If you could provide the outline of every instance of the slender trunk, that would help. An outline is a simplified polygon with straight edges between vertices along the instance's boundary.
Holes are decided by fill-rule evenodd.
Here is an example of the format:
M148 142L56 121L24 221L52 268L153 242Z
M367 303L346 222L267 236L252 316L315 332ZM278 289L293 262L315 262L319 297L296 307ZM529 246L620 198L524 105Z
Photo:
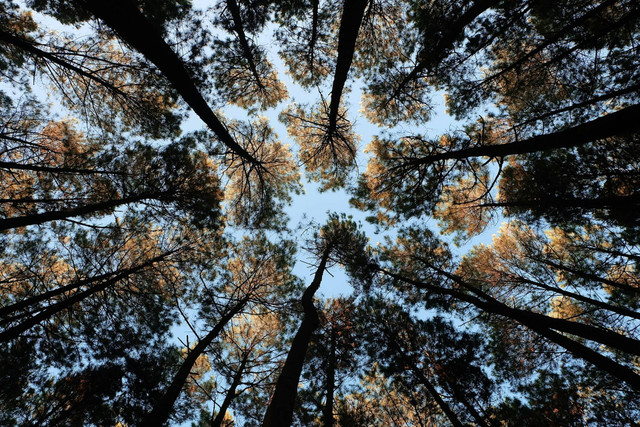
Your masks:
M334 399L335 380L336 360L336 333L335 328L332 324L330 339L330 351L328 356L328 360L326 372L326 378L327 382L326 389L326 398L322 413L323 413L323 427L333 427L334 423L333 409Z
M516 276L509 279L519 282L530 284L537 287L583 302L598 308L616 313L621 315L640 320L640 313L625 307L615 306L608 303L584 296L561 288L557 286L552 286L520 276Z
M254 57L244 31L239 6L235 0L227 0L227 7L232 16L234 26L233 28L236 32L244 57L247 61L251 72L255 80L256 84L261 90L266 90L259 75L255 64Z
M451 408L442 398L438 392L421 370L411 361L410 366L412 371L417 378L422 383L441 409L445 414L454 427L463 427L463 424L455 413Z
M106 289L147 266L149 266L167 257L171 253L166 253L149 261L149 265L140 266L124 270L120 272L112 277L97 285L80 292L75 293L67 298L57 303L50 305L36 315L0 333L0 342L10 341L16 338L23 332L31 328L46 319L57 314L90 296Z
M114 199L96 203L84 205L74 208L70 208L49 212L44 212L36 214L2 219L0 221L0 231L5 230L32 225L37 225L52 221L61 220L68 218L107 211L120 206L141 201L148 199L157 199L166 194L162 192L150 193L143 193L119 199Z
M464 394L464 391L460 390L458 383L447 373L440 363L434 360L433 356L429 355L428 356L434 366L436 374L443 379L449 386L452 392L453 397L461 403L462 403L469 413L473 418L478 426L483 427L489 427L485 420L476 409L468 400Z
M546 315L525 310L511 307L501 302L465 281L458 276L432 265L432 269L481 298L480 302L484 305L484 308L518 321L527 322L532 322L541 326L575 335L589 340L597 342L633 355L640 355L640 341L624 336L613 331L560 318L551 317Z
M503 0L478 0L471 5L456 21L447 26L440 39L436 41L432 48L425 50L415 67L407 75L394 90L392 94L388 98L389 101L395 99L401 92L408 83L416 79L420 73L435 65L453 45L467 26L481 14L500 3Z
M637 119L640 115L640 105L633 105L577 126L553 133L536 136L522 141L496 145L487 145L434 154L408 161L405 166L417 166L444 160L457 160L475 157L501 157L580 146L597 140L636 132L640 130L640 123Z
M348 74L353 58L357 39L364 15L368 0L345 0L344 2L339 32L338 45L338 52L336 62L336 68L333 81L329 111L329 125L327 134L331 137L336 130L341 96L347 79Z
M628 294L634 295L640 293L640 287L635 287L630 285L605 278L573 268L567 266L563 264L548 260L548 259L533 257L529 257L530 259L567 272L582 278L606 284L619 289Z
M604 101L620 96L640 91L640 84L636 84L629 87L603 94L582 102L574 104L548 112L526 120L515 125L514 128L522 127L522 126L559 114L592 105L599 102Z
M329 245L324 251L313 280L302 296L301 301L304 311L303 320L295 336L283 367L278 379L269 405L267 409L263 423L263 427L287 427L291 425L299 380L307 350L312 335L319 324L319 320L316 308L313 303L313 296L319 287L327 263L331 248Z
M0 308L0 317L5 317L13 312L27 308L41 302L63 294L81 287L105 280L116 275L128 275L134 273L152 265L164 259L178 250L173 250L150 259L142 263L129 268L113 272L106 273L81 280L76 281L67 285L27 298L11 305Z
M313 68L315 52L318 34L319 5L319 0L312 0L312 21L311 34L308 47L309 47L309 62L310 68L313 73Z
M608 7L616 3L619 0L607 0L587 12L569 25L556 32L553 37L547 37L543 43L537 46L526 54L494 74L493 74L482 80L480 84L485 84L501 76L510 71L518 68L528 60L534 57L540 53L550 45L557 42L562 37L575 31L575 28L593 17Z
M545 316L528 313L534 316L520 316L520 311L511 309L505 305L487 302L468 294L454 290L416 281L388 271L378 267L379 271L395 279L441 295L448 295L460 300L471 304L486 312L500 315L518 322L551 341L566 349L577 357L589 362L598 368L606 372L631 386L635 389L640 390L640 375L636 374L633 370L606 357L588 347L550 329L547 322L542 323L538 321L538 316L545 318Z
M628 207L640 204L640 194L635 194L623 196L607 196L590 198L556 197L546 194L538 199L518 200L511 200L500 202L483 203L478 205L480 207L506 207L538 208L545 206L567 208L601 209L620 208Z
M0 30L0 41L13 45L37 57L43 58L57 65L72 71L84 77L94 81L118 95L129 98L129 96L111 83L75 65L61 59L49 52L44 51L38 48L30 41L13 34Z
M230 150L248 162L261 168L261 163L236 142L225 126L217 117L199 90L182 60L165 41L156 26L143 15L135 2L128 0L74 0L115 31L125 42L138 51L158 68L184 100Z
M464 425L460 420L456 414L431 383L422 370L416 365L415 361L406 356L406 353L391 331L386 326L384 329L384 333L393 349L400 358L410 369L413 374L426 389L449 420L454 427L463 427Z
M232 382L228 391L215 419L211 422L211 427L220 427L224 419L229 406L233 400L237 397L236 390L240 383L243 375L245 367L250 355L250 351L246 351L243 355L241 362L238 368L233 377Z
M126 175L123 172L109 171L79 168L59 167L55 167L36 165L23 164L15 162L0 161L0 168L12 170L27 170L31 171L52 173L59 174L78 174L83 175L98 174L121 175Z
M167 422L172 411L175 403L186 382L197 359L220 333L229 321L241 310L249 300L249 296L246 296L235 304L219 321L211 331L202 339L198 343L188 354L178 371L174 376L172 381L165 393L154 406L151 412L144 417L140 425L143 426L159 426L163 425Z

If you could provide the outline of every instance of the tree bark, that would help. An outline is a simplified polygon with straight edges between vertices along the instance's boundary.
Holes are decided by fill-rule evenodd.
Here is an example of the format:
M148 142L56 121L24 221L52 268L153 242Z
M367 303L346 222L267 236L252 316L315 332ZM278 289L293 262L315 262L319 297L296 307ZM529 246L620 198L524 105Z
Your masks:
M336 333L335 328L332 324L331 328L330 341L330 351L328 356L328 360L326 372L326 379L327 383L326 388L326 395L325 402L322 413L323 413L323 427L333 427L334 423L333 409L334 401L335 378L336 362Z
M324 251L313 280L302 296L301 301L304 311L303 320L295 336L284 365L277 381L275 389L263 421L263 427L287 427L291 425L299 380L307 350L312 335L319 324L319 320L316 308L313 303L313 296L319 287L325 270L331 248L329 245Z
M197 359L220 333L226 325L245 305L249 301L249 296L246 296L239 301L223 316L209 333L202 339L198 343L188 354L178 371L174 376L172 381L162 397L154 406L152 410L141 422L140 426L162 426L167 422L172 411L175 403L185 383L186 382Z

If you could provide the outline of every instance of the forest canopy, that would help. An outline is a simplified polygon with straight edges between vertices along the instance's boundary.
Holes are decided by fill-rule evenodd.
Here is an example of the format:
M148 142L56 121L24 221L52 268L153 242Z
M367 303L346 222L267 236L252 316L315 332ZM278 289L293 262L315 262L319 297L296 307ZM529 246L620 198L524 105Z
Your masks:
M0 0L0 425L7 426L480 426L627 426L640 424L640 5L637 0L219 0L208 2L149 0ZM331 206L323 223L290 221L290 204L311 197L308 188L344 195L345 206ZM322 287L339 268L347 274L341 295L326 296ZM452 124L444 132L431 126L442 108ZM305 276L293 267L308 262ZM376 135L362 135L362 122ZM349 105L355 94L361 105Z

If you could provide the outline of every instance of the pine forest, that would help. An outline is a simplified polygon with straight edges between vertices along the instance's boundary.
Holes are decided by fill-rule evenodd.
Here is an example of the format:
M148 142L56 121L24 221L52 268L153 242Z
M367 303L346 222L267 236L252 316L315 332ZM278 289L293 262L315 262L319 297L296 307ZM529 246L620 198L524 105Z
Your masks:
M432 427L640 426L640 1L629 0L0 0L0 426Z

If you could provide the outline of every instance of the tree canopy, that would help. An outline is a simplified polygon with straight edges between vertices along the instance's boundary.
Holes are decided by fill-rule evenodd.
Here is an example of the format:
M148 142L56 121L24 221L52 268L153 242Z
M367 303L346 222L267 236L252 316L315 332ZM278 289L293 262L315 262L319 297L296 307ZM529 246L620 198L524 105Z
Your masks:
M10 426L441 426L624 426L640 424L640 58L640 3L634 0L260 0L172 1L151 0L0 0L0 365L0 424ZM309 208L310 189L338 194L343 205L325 206L326 218ZM340 295L325 292L326 284L342 268ZM308 218L292 220L291 204L301 204ZM433 121L446 114L446 128ZM359 110L349 102L360 96Z

